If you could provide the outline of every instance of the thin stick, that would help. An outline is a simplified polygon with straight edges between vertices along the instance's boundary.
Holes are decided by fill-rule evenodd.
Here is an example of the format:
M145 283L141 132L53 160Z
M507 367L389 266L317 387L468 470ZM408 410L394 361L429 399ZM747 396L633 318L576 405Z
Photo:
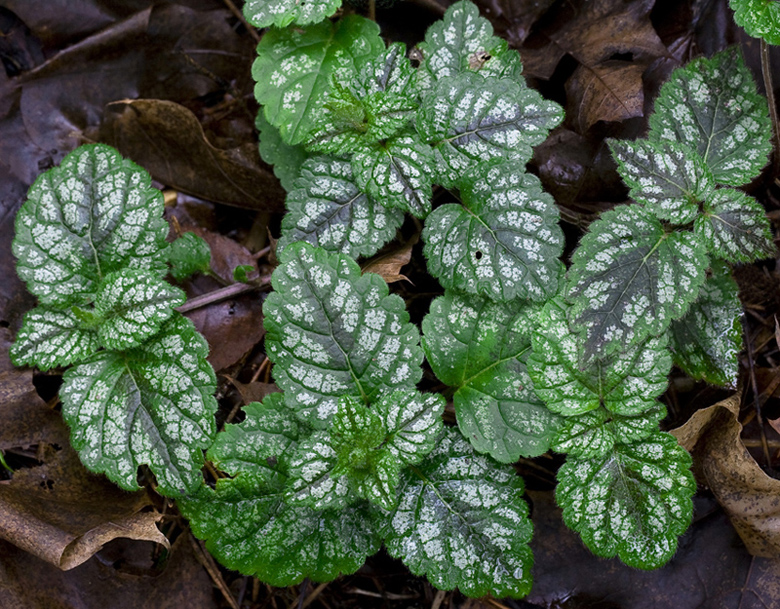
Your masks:
M238 18L247 29L256 42L260 42L261 37L257 31L245 18L242 12L236 6L231 0L223 0L228 9Z
M321 593L329 584L331 582L325 582L320 584L311 592L302 605L302 609L306 609Z
M230 592L212 557L206 552L198 541L190 533L189 538L198 558L199 562L204 566L212 579L221 592L223 596L232 609L241 609Z
M376 22L376 0L369 0L368 5L368 18L372 21Z
M205 294L201 295L189 300L175 310L181 313L185 313L250 291L267 286L270 282L270 276L261 279L258 284L252 284L236 283Z
M257 381L261 374L267 367L270 363L270 360L267 358L265 358L251 378L250 383L253 383Z
M761 408L760 399L754 365L753 342L746 324L745 331L745 339L747 350L750 379L753 393L753 398L757 422L759 426L762 445L767 467L771 467L771 459L769 451Z
M769 46L763 38L761 40L761 60L762 74L765 86L772 124L774 137L774 166L775 174L780 173L780 122L774 93L769 52Z

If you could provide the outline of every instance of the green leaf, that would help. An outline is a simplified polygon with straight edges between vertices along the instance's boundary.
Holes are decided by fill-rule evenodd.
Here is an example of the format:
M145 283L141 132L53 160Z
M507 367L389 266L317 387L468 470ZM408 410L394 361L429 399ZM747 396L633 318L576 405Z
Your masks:
M382 450L397 462L407 465L415 465L434 449L436 441L443 429L442 416L446 404L442 395L428 393L422 394L416 391L403 390L384 394L373 405L384 425L388 435L383 440Z
M265 33L258 47L258 57L251 71L256 82L255 93L258 102L264 106L265 116L269 123L279 129L284 143L295 145L305 141L324 103L332 78L339 82L347 82L358 73L358 65L386 50L379 34L379 28L375 23L356 15L349 15L335 23L326 21L302 28L271 29Z
M252 273L257 269L252 265L239 265L234 268L233 273L233 277L234 281L242 283L249 283L252 281L249 276Z
M603 407L613 413L626 416L636 415L655 406L655 398L666 390L672 360L665 335L651 339L610 356L601 356L584 367L580 361L583 350L581 337L570 330L566 310L559 301L550 301L538 319L538 326L533 336L533 353L528 361L528 372L533 380L535 391L545 402L550 410L565 416L577 415Z
M308 0L304 2L296 0L247 0L243 8L243 12L246 19L250 24L258 28L264 28L274 25L282 28L291 24L303 25L317 23L333 15L341 5L341 0Z
M438 181L447 188L453 186L468 169L494 158L503 158L524 163L531 158L534 146L545 140L549 131L561 122L564 114L560 106L543 98L536 91L523 87L511 80L480 76L469 71L454 77L442 79L424 99L417 116L416 126L423 140L435 146L439 162Z
M534 393L525 362L529 354L531 326L529 309L516 302L503 304L446 291L444 295L432 302L430 312L423 320L423 348L437 378L446 384L457 389L453 399L460 430L478 452L486 452L499 461L507 463L514 462L521 456L537 456L547 451L558 427L558 418L550 412Z
M464 205L448 204L438 207L428 218L423 235L426 244L424 249L429 271L445 287L483 296L496 301L511 301L518 298L543 301L556 293L565 268L559 260L563 250L563 234L558 224L559 214L552 197L543 191L538 177L526 173L522 161L478 165L465 181L460 192Z
M331 581L340 575L355 573L364 563L366 558L379 550L382 542L371 521L368 506L360 504L337 511L332 510L319 512L306 507L289 505L284 502L280 484L262 483L251 476L239 475L235 479L219 479L215 490L203 486L193 498L180 499L177 503L197 536L206 540L206 548L221 564L274 586L284 587L297 584L307 578L315 582Z
M593 459L570 458L558 472L557 502L562 507L564 520L569 527L578 532L590 550L601 557L618 556L625 564L638 569L655 569L666 563L676 551L678 538L690 524L692 515L692 496L697 488L690 470L691 458L670 434L659 432L644 441L629 445L616 445L614 451L605 456Z
M389 45L384 52L368 60L361 68L356 78L352 80L351 84L354 90L358 91L362 98L377 92L384 92L416 100L418 96L413 79L415 71L406 55L406 49L403 43L397 42Z
M657 434L659 422L666 416L666 407L657 403L649 409L630 415L618 415L602 407L577 416L566 417L563 421L560 429L552 444L553 450L584 459L594 459L603 457L614 451L617 443L631 444Z
M171 268L170 272L175 280L181 281L197 273L205 273L210 270L211 252L208 242L192 232L186 232L170 244L166 251Z
M649 337L663 333L674 319L678 319L686 313L705 278L708 261L705 246L692 233L672 231L641 206L631 205L618 207L601 215L583 238L573 257L568 297L572 304L571 312L574 323L584 328L586 339L581 360L586 363L598 353L599 357L639 344Z
M388 208L396 208L406 211L419 218L425 218L431 211L432 176L435 163L433 151L428 145L420 141L416 133L397 137L381 144L358 150L352 158L352 165L356 184L365 192Z
M284 142L278 129L267 122L262 110L257 114L255 125L259 133L259 152L262 160L272 166L275 176L279 179L282 186L288 192L294 188L294 181L299 177L302 165L310 155L302 145L292 146Z
M774 45L780 45L780 6L775 0L729 0L729 5L735 11L734 19L737 24L744 28L749 35L758 38L762 38L768 43Z
M158 492L171 496L194 492L202 481L203 450L211 445L216 431L214 417L217 407L213 394L216 389L215 374L207 361L208 345L186 318L176 314L162 328L160 332L141 347L124 353L102 352L66 371L60 392L63 416L71 428L71 442L87 469L103 474L126 490L137 490L136 471L139 465L147 463L159 482Z
M370 273L361 276L360 267L346 255L328 253L302 242L288 246L281 255L281 264L274 272L272 282L275 292L269 295L264 304L267 354L275 364L274 372L277 383L285 392L288 405L296 410L300 418L319 428L325 427L337 408L338 399L345 395L360 397L366 404L375 400L380 393L404 388L412 389L421 377L422 352L418 345L419 332L411 323L402 298L388 294L387 284L380 276Z
M95 312L101 321L98 327L98 335L103 346L112 350L121 351L138 346L151 336L157 333L163 323L173 315L173 308L182 305L186 299L185 292L172 286L152 272L128 269L108 274L100 284L95 299Z
M151 178L145 170L120 156L113 148L100 144L81 146L66 156L60 165L40 175L28 192L28 198L16 216L16 234L11 248L18 261L17 272L32 293L37 296L42 304L63 308L73 304L85 304L91 301L98 284L107 273L125 268L146 269L163 274L165 268L160 253L166 247L167 223L162 219L163 205L162 193L150 186Z
M703 241L712 255L730 262L749 262L774 256L776 251L769 222L764 209L755 199L738 190L727 188L723 188L715 191L705 202L703 213L695 220L695 234Z
M469 71L502 78L512 78L524 85L521 74L522 66L518 52L509 49L506 41L494 36L491 23L479 15L479 9L471 2L465 0L449 6L442 20L430 26L426 33L425 40L418 47L424 58L419 69L418 79L422 88L428 90L437 81Z
M716 182L736 186L742 185L752 180L767 163L767 158L772 149L771 138L772 129L766 100L756 92L756 87L737 47L732 47L708 59L701 57L674 71L669 82L662 87L655 104L655 112L650 118L650 139L684 143L695 148L709 167Z
M377 204L356 186L350 162L324 157L316 157L306 161L301 168L300 178L296 180L294 189L289 192L286 202L288 212L282 220L282 236L277 246L277 253L283 250L290 244L297 241L305 241L329 251L342 253L353 258L373 255L386 243L394 238L397 230L403 222L403 213Z
M282 393L273 393L265 397L262 403L253 402L243 407L246 418L239 424L230 424L225 426L225 430L217 435L214 443L208 452L208 457L222 470L234 476L238 474L249 475L262 480L271 481L277 471L281 469L286 472L288 455L294 449L299 438L305 431L299 423L292 410L287 407Z
M703 285L698 299L684 317L672 323L671 332L674 363L691 377L717 385L736 388L739 369L738 355L742 347L742 306L738 296L738 286L731 276L729 268L723 262L713 266L712 274Z
M326 95L322 109L315 118L311 131L305 141L305 146L308 151L337 155L348 155L373 140L366 135L369 128L366 109L363 104L350 89L337 81L333 81Z
M610 140L609 145L614 157L618 163L618 171L630 189L630 196L637 202L643 204L660 219L668 220L676 224L686 224L695 220L699 210L698 204L714 190L713 178L706 165L696 152L681 144L669 141L654 142L647 140L625 141Z
M37 367L44 371L54 367L65 366L84 360L99 350L101 346L96 331L82 328L80 321L72 311L54 309L44 306L39 306L26 313L22 325L10 350L10 356L14 365L19 366L29 365Z
M455 430L446 429L436 448L419 467L405 470L398 508L387 519L383 533L388 552L403 561L415 575L425 575L435 587L444 590L458 589L467 596L522 597L530 591L532 556L528 543L532 534L532 525L528 517L528 507L522 499L523 489L522 481L511 467L499 467L487 457L476 454L469 445Z

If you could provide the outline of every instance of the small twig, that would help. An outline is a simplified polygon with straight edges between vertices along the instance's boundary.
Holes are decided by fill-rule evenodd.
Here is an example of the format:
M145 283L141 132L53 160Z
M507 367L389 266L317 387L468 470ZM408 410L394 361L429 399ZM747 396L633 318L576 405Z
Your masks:
M754 361L753 342L747 324L745 327L745 339L747 350L750 380L753 393L753 398L757 422L759 427L762 445L767 467L771 467L771 461L761 409L760 399L754 365Z
M228 9L238 18L247 29L251 36L259 43L261 39L261 37L257 31L245 18L241 10L238 9L234 3L230 0L223 0Z
M181 313L185 313L247 292L267 286L270 282L270 276L262 278L258 283L247 284L241 283L235 283L189 300L175 310Z
M761 60L762 74L765 86L774 136L774 164L775 176L780 172L780 122L774 92L769 51L769 46L762 37L760 46L761 50Z
M445 590L438 590L431 606L431 609L439 609L444 601L446 594Z
M446 11L446 7L439 4L434 0L408 0L412 3L422 7L426 9L439 15L444 15Z
M206 570L232 609L241 609L230 592L216 564L211 556L205 550L197 540L190 533L189 538L199 560Z
M376 0L369 0L368 3L368 18L372 21L376 22Z
M311 592L302 605L302 609L306 609L321 593L329 584L331 582L325 582L320 584Z
M257 381L261 374L267 367L270 363L270 360L267 358L265 358L253 375L249 383L253 383Z

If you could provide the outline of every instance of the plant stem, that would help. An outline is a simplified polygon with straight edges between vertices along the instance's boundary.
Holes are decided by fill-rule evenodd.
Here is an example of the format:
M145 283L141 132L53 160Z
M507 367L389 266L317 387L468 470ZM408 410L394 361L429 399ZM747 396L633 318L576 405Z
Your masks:
M238 18L247 29L250 35L254 38L256 42L260 42L261 37L255 28L250 24L246 20L241 10L238 9L234 3L230 0L223 0L228 9Z
M189 300L175 310L180 313L184 313L251 291L267 286L270 282L270 275L261 279L259 283L248 284L240 283L236 283L196 297Z
M765 86L774 136L774 146L773 165L775 178L780 171L780 123L774 91L771 70L769 50L769 46L763 38L761 40L761 60L762 74Z

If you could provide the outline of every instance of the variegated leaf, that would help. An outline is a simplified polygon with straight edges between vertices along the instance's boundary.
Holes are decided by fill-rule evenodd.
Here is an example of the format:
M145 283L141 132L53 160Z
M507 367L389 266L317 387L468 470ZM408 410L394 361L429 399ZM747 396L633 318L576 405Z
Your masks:
M247 0L243 8L243 12L246 19L250 24L258 28L265 28L273 25L282 28L291 24L304 25L320 22L334 14L341 5L341 0Z
M418 94L412 78L416 72L406 54L406 48L403 43L397 42L389 45L384 52L364 63L358 74L351 82L352 88L360 93L362 97L379 92L384 92L416 100Z
M278 129L266 121L262 108L256 116L255 126L258 131L258 145L260 155L263 161L273 166L274 175L278 178L283 188L289 193L294 187L294 182L299 176L301 172L301 167L310 155L302 145L292 146L284 142Z
M771 45L780 45L780 5L774 0L729 0L729 5L734 11L734 20L750 35L757 38L762 38Z

